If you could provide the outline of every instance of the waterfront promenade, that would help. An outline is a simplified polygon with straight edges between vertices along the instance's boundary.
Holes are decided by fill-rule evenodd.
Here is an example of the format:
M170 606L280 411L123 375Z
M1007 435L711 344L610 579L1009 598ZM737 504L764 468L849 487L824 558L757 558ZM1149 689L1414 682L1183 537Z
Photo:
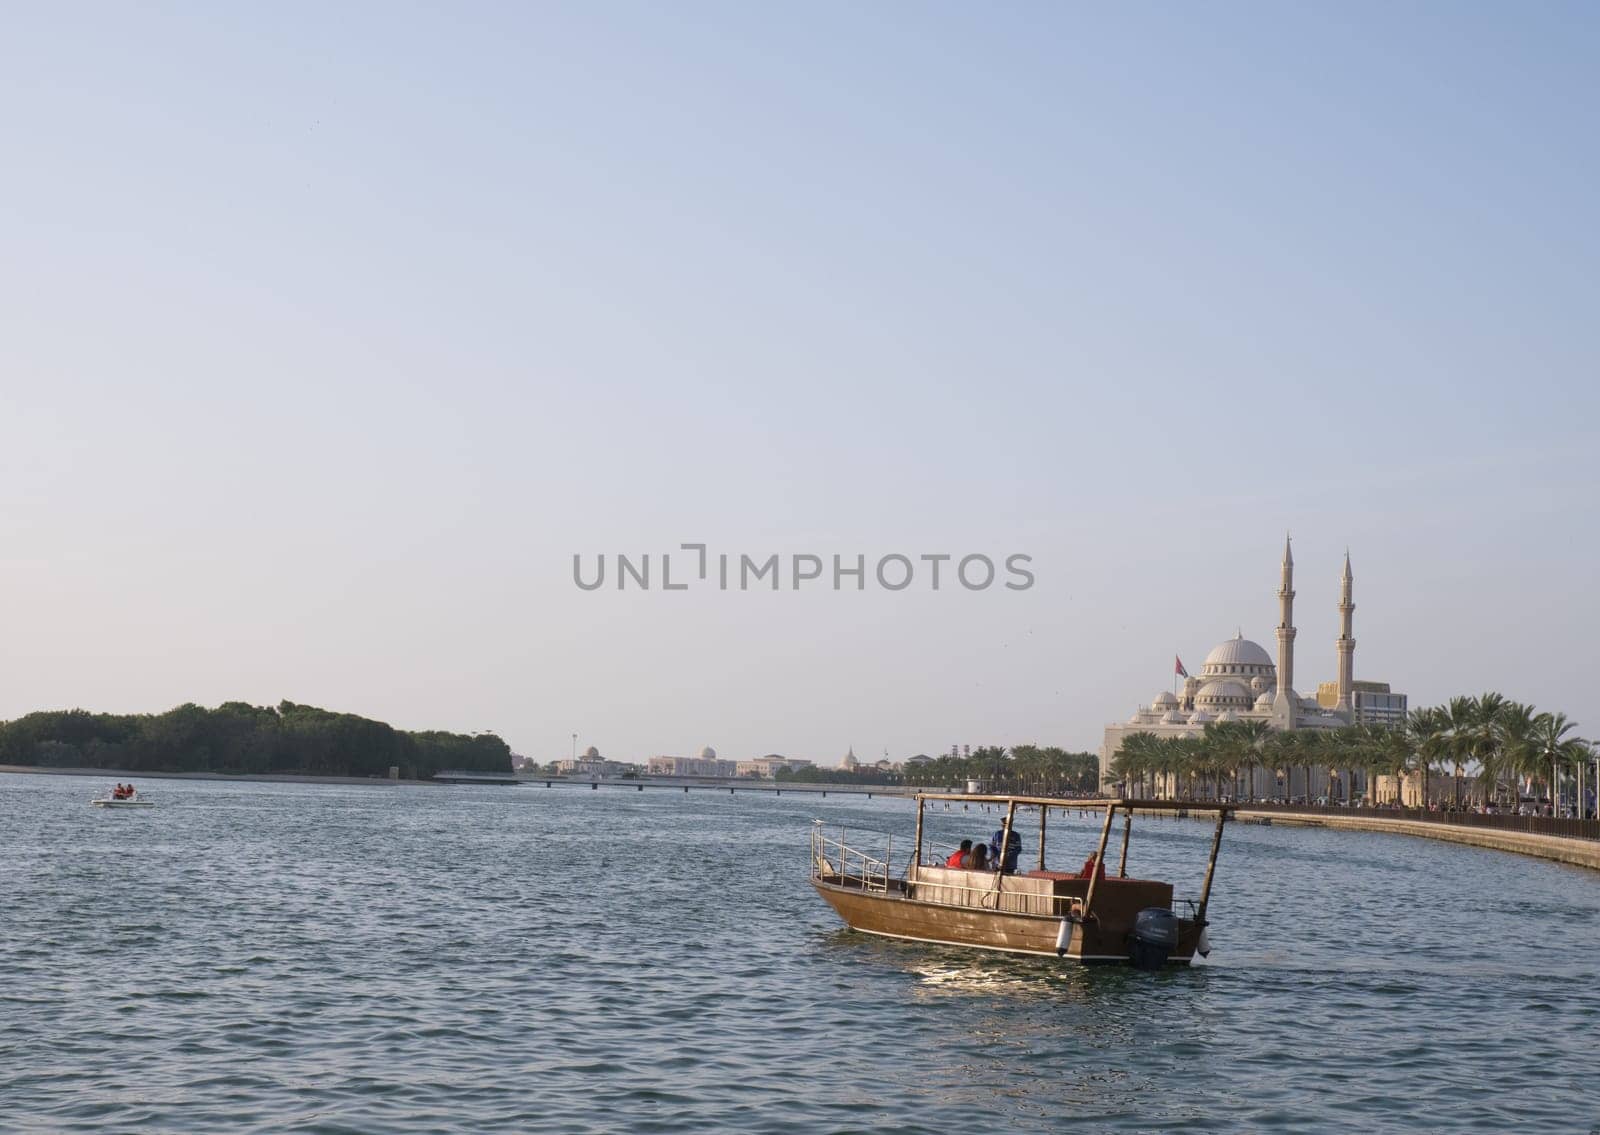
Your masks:
M1600 840L1442 821L1435 819L1421 820L1358 810L1343 814L1270 808L1253 808L1247 805L1236 810L1236 817L1246 822L1268 822L1277 826L1322 827L1345 831L1400 834L1510 852L1600 870Z

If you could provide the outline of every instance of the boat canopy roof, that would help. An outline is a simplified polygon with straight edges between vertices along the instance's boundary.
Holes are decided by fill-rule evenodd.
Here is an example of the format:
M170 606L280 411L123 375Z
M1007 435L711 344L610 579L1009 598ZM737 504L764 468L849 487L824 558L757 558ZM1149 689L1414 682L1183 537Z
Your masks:
M1093 809L1111 807L1117 809L1147 812L1202 812L1233 813L1236 805L1214 802L1178 802L1174 801L1112 798L1079 798L970 793L917 793L918 802L934 800L986 803L990 804Z

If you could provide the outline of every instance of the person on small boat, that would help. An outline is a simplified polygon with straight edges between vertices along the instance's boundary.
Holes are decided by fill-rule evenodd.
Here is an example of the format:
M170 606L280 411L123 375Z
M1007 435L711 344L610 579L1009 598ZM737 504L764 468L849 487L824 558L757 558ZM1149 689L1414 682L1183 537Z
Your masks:
M1021 835L1015 830L1010 831L1003 856L1001 852L1001 841L1006 834L1003 828L994 832L989 843L989 856L992 862L999 864L1003 873L1015 873L1021 849Z
M957 850L948 857L944 866L951 868L959 868L963 867L966 859L971 850L973 841L969 839L964 839Z
M128 787L119 782L111 792L111 798L119 800L128 798L129 792Z
M990 869L987 846L982 843L974 843L964 864L967 870L986 870Z

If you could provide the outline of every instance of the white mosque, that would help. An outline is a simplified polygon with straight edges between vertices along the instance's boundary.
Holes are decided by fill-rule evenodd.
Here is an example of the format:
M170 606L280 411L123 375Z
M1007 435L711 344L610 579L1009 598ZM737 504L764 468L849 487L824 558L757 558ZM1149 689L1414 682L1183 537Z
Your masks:
M1392 693L1387 683L1353 681L1353 577L1347 552L1341 577L1340 634L1336 641L1337 681L1321 684L1315 697L1301 696L1294 688L1293 558L1286 538L1279 591L1280 621L1276 629L1277 663L1263 647L1239 634L1210 650L1197 677L1185 673L1181 694L1163 690L1125 721L1107 725L1099 754L1102 785L1111 784L1110 764L1127 736L1142 732L1163 736L1199 736L1209 722L1261 720L1276 730L1334 729L1357 721L1392 725L1405 720L1406 695ZM1309 786L1300 770L1291 771L1289 785L1279 785L1273 770L1260 770L1255 794L1269 796L1276 794L1314 796L1327 791L1327 775L1315 769Z

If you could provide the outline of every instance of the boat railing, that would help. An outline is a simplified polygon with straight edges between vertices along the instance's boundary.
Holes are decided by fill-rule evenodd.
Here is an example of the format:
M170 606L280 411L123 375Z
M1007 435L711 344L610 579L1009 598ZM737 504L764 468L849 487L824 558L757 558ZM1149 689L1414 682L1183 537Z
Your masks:
M884 842L883 858L879 858L847 843L845 829L840 827L838 838L832 838L824 832L820 821L814 821L811 836L810 872L813 879L857 885L868 891L885 892L890 889L890 876L893 853L893 836L886 833L862 833L867 838L882 838Z

